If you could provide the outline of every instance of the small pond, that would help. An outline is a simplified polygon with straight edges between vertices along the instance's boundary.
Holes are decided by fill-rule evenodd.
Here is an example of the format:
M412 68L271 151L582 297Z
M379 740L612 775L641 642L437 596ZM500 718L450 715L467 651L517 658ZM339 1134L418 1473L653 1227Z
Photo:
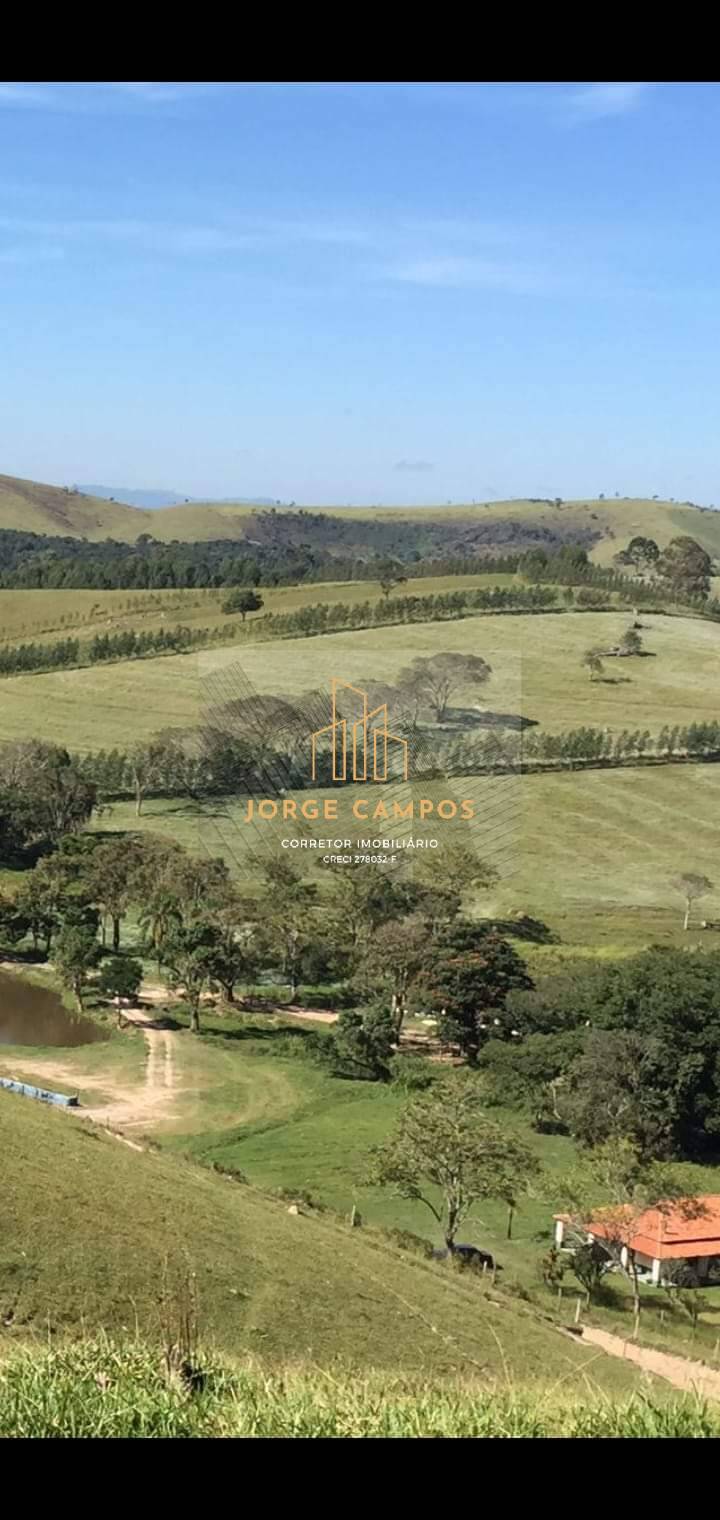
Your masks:
M66 1009L57 993L14 974L9 974L0 970L0 1045L53 1046L71 1047L95 1042L107 1038L106 1032L87 1018L76 1017Z

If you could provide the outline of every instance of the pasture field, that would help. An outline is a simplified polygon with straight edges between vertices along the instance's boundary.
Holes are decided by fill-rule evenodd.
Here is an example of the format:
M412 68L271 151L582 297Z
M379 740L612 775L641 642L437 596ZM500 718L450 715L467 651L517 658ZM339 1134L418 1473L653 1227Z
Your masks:
M296 693L328 684L333 676L361 684L368 679L392 681L413 658L447 651L480 654L492 667L492 676L477 698L464 694L485 711L525 717L552 732L585 725L608 727L615 733L638 728L657 734L663 726L719 717L720 691L717 681L720 627L695 619L653 614L644 618L645 657L606 661L604 678L590 682L579 661L590 646L612 647L628 626L627 612L479 616L456 621L383 628L264 643L219 647L194 653L43 674L3 678L0 682L0 729L3 738L27 737L41 729L44 737L79 751L125 746L165 728L205 722L208 709L233 696L233 665L238 668L257 691Z
M240 627L240 616L221 613L221 605L231 588L199 590L185 589L147 591L49 590L0 590L0 642L46 641L73 636L88 639L96 632L142 631L181 624L192 627L219 626L235 620ZM378 601L383 595L376 581L329 581L281 587L260 587L265 612L282 614L320 603ZM409 578L401 589L404 595L429 595L458 590L525 584L522 576L502 573ZM259 615L250 615L249 622L257 621Z
M538 1265L550 1242L553 1189L573 1164L574 1144L564 1137L536 1135L514 1111L492 1110L495 1118L527 1139L544 1167L544 1183L518 1208L508 1240L506 1206L488 1201L463 1225L463 1238L483 1245L500 1263L500 1318L480 1285L414 1256L400 1256L383 1231L404 1230L438 1244L437 1227L423 1204L396 1198L366 1182L370 1149L385 1138L405 1101L392 1087L334 1079L307 1062L298 1051L309 1025L276 1017L205 1014L203 1037L189 1035L181 1010L172 1009L172 1082L165 1107L146 1113L145 1125L117 1123L134 1146L126 1146L88 1127L80 1115L50 1113L13 1094L0 1093L0 1128L11 1245L0 1260L0 1304L20 1331L49 1322L55 1331L154 1327L166 1259L177 1276L194 1271L203 1318L214 1344L232 1352L253 1350L265 1359L343 1359L356 1365L461 1372L475 1361L491 1381L504 1362L515 1380L573 1375L583 1348L567 1347L536 1315L572 1324L578 1288L569 1278L560 1301L542 1286ZM138 1048L142 1037L136 1030L89 1049L25 1055L27 1076L52 1075L61 1055L66 1088L77 1086L84 1102L97 1102L98 1083L122 1102L135 1091L139 1115L151 1068L131 1070L124 1047ZM720 1290L707 1290L693 1346L684 1319L662 1314L664 1295L645 1291L641 1341L705 1358L711 1365L720 1324ZM592 1308L589 1322L627 1334L630 1302L621 1283L615 1283L610 1301ZM628 1367L601 1359L597 1386L621 1389ZM688 1167L688 1180L699 1189L716 1189L716 1170ZM299 1218L287 1215L288 1201L307 1193L319 1206ZM24 1052L5 1048L0 1070L21 1070ZM213 1166L242 1172L249 1187L212 1173ZM363 1223L359 1230L343 1224L354 1204Z
M694 928L692 935L682 933L683 903L671 880L685 870L700 871L716 883L715 891L698 903L693 922L720 920L720 883L717 866L720 849L720 767L714 765L670 766L501 778L474 777L423 786L423 796L473 799L477 816L471 821L326 824L309 822L302 827L317 837L405 837L409 835L466 841L495 866L500 878L497 886L478 895L474 905L481 914L527 913L546 921L568 948L593 947L594 952L610 955L657 942L718 946L718 933ZM244 822L245 802L230 798L199 805L177 799L148 799L138 820L130 803L113 803L92 825L102 831L142 830L176 840L194 853L223 857L234 874L252 880L251 855L265 851L283 852L280 839L293 836L293 825L276 821ZM314 864L318 851L290 847L286 854L318 881L324 879ZM361 787L311 794L320 798L341 795L344 814ZM541 958L564 953L562 949L535 948L533 954ZM403 805L411 792L398 786L391 793Z
M0 1297L6 1342L97 1330L159 1332L165 1283L182 1286L193 1273L205 1344L233 1353L252 1353L265 1361L423 1372L432 1375L475 1373L487 1388L506 1376L529 1386L565 1380L580 1386L586 1366L594 1389L621 1395L639 1384L626 1364L565 1340L520 1304L508 1301L499 1312L479 1285L398 1252L376 1232L352 1230L329 1214L289 1217L286 1204L164 1151L138 1152L64 1114L54 1113L17 1095L0 1093L0 1139L3 1155L4 1246L0 1266Z

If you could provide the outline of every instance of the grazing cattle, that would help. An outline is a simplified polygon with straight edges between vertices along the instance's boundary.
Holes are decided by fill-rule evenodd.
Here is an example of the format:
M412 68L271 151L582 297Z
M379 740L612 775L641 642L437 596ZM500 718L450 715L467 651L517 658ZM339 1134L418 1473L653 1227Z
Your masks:
M469 1244L457 1244L451 1250L446 1247L434 1250L432 1254L434 1260L445 1260L452 1256L459 1259L461 1264L490 1270L494 1270L496 1266L495 1260L491 1254Z

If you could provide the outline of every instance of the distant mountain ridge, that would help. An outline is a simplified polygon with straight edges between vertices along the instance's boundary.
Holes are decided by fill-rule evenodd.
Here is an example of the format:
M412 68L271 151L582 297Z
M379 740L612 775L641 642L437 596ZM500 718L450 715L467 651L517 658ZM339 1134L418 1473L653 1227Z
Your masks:
M222 498L216 498L208 496L195 497L169 490L153 489L139 489L93 484L79 484L72 487L85 495L143 509L153 510L187 504L207 503L251 505L264 506L283 505L277 499L266 497L252 497L234 496Z
M715 559L720 559L720 511L692 504L643 498L588 498L572 501L542 498L421 507L301 508L246 503L192 502L153 508L139 507L81 492L79 488L51 485L0 474L0 528L53 537L71 537L99 543L108 538L133 545L143 533L163 543L230 541L246 546L308 547L333 556L367 559L377 553L408 559L449 554L474 557L573 543L585 546L596 564L611 564L615 555L636 534L653 538L662 549L674 536L693 536Z

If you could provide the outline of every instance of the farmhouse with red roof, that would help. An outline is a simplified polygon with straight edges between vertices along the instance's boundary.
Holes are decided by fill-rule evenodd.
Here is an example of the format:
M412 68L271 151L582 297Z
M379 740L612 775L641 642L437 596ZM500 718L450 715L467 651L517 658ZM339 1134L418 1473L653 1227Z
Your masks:
M702 1195L697 1201L702 1208L697 1217L687 1217L680 1207L649 1208L641 1215L633 1218L629 1237L622 1247L626 1258L633 1252L638 1267L649 1271L651 1281L657 1285L662 1279L664 1266L669 1262L682 1261L693 1265L701 1282L720 1275L720 1195ZM585 1237L589 1242L596 1239L601 1242L610 1232L600 1213L586 1228ZM555 1215L555 1244L558 1249L568 1249L564 1246L570 1222L567 1215ZM613 1235L617 1239L617 1216L615 1212Z

